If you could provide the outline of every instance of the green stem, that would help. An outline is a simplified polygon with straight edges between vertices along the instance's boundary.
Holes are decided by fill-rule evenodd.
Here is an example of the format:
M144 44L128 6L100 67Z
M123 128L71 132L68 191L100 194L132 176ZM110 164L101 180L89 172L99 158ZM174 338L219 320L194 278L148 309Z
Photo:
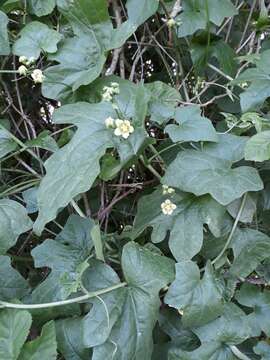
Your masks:
M140 155L140 159L144 165L145 166L146 166L149 171L160 180L162 177L152 166L151 164L145 162L145 161L142 155Z
M0 73L19 73L19 71L17 70L0 70Z
M222 71L213 65L209 63L206 65L213 70L218 73L225 78L230 81L234 80L233 78L226 74Z
M230 345L230 348L233 353L238 359L243 360L251 360L251 359L240 351L237 347L232 345L231 347Z
M15 136L10 132L3 126L0 123L0 129L1 129L7 132L7 133L22 149L26 151L32 156L40 163L43 165L43 161L31 150L21 141Z
M71 204L72 206L78 214L80 216L84 218L86 218L86 216L74 200L71 200Z
M39 183L39 181L37 180L29 180L13 186L9 188L1 193L0 194L0 198L6 196L14 194L22 191L23 190L28 188Z
M35 304L20 304L12 303L0 300L0 306L4 308L23 309L27 310L36 309L50 308L53 307L62 306L75 303L84 302L91 298L97 297L98 296L123 287L127 285L127 283L123 282L110 287L93 292L90 292L85 295L61 301L47 303Z
M151 161L162 153L176 146L181 144L182 143L184 142L176 142L178 143L174 143L163 149L159 151L156 151L156 154L149 158L148 161L151 162Z
M153 154L155 154L154 157L155 158L156 156L163 165L164 163L164 162L158 151L156 149L151 143L149 146L149 147ZM149 158L148 160L150 162L151 162ZM152 160L152 157L151 158Z
M213 266L217 261L219 261L228 248L232 239L233 236L236 229L242 213L244 208L248 192L243 197L239 210L232 228L228 238L222 250L218 255L212 262Z
M13 260L17 262L29 262L33 263L33 261L34 261L32 257L20 256L11 254L7 254L7 256L8 256Z
M97 259L102 261L104 262L105 260L103 252L103 246L101 236L100 229L99 225L95 225L92 229L91 232L91 236L94 243L95 250L96 256Z

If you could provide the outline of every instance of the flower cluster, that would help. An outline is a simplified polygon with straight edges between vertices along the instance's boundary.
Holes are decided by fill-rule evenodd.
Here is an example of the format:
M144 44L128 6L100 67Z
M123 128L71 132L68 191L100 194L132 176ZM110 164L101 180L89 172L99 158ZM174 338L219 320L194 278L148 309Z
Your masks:
M162 186L163 190L163 195L171 194L175 193L175 190L167 185L164 185Z
M105 86L103 89L102 100L105 101L109 102L112 101L114 95L115 95L119 94L120 90L119 89L119 84L115 82L112 82L110 85L112 86Z
M114 128L114 135L124 137L122 138L127 139L130 135L130 134L134 132L134 128L129 120L114 119L111 117L109 117L105 119L105 124L107 128Z
M18 71L21 76L26 76L28 72L28 70L27 66L31 66L36 60L32 57L28 59L26 56L20 56L19 59L19 61L22 65L19 66ZM38 69L34 69L31 73L31 76L35 84L36 83L41 83L44 81L45 77L43 74L42 70Z
M30 57L29 59L25 56L20 56L19 58L19 62L23 64L24 65L28 66L32 65L35 61L35 58L34 57Z
M161 208L164 215L172 215L172 214L177 207L173 202L172 204L172 201L168 199L167 199L161 204Z

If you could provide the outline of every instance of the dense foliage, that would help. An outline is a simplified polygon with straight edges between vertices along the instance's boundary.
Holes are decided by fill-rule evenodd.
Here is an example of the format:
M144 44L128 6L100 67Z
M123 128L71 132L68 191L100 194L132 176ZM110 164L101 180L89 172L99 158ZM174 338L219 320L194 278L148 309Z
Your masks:
M270 39L269 1L256 0L0 0L0 360L235 360L270 359Z

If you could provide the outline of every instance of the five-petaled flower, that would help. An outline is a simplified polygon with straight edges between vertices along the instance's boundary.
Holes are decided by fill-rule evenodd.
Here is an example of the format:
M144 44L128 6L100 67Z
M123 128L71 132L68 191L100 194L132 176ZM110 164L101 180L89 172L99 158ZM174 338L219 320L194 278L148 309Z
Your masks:
M171 194L175 193L175 190L167 185L164 185L162 186L163 190L163 195Z
M130 134L134 132L134 128L131 124L129 120L125 120L117 119L115 121L116 129L114 130L114 134L117 136L121 136L125 139L127 139L130 135Z
M37 83L42 83L44 81L45 77L43 74L42 70L38 69L34 69L31 75L31 78L32 76L34 82Z
M170 201L172 200L167 199L161 204L161 207L163 214L168 215L172 215L173 211L178 207L173 203Z

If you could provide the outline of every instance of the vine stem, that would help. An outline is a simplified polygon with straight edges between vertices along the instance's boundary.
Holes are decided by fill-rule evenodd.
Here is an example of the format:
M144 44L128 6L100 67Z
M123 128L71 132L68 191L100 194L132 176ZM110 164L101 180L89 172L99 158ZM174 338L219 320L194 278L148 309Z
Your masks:
M5 308L22 309L26 310L37 309L49 308L54 307L67 305L84 301L112 291L123 287L127 285L126 281L121 283L117 284L110 287L93 292L89 292L85 295L61 301L47 303L35 304L19 304L2 301L0 299L0 307Z
M0 73L19 73L19 71L17 70L0 70Z
M80 208L77 204L73 198L70 203L71 203L72 206L79 216L83 218L87 218L87 217Z
M233 353L237 358L238 356L238 359L243 360L252 360L249 357L244 354L235 346L231 345L230 348Z
M140 159L146 168L148 168L149 171L160 180L161 180L162 177L161 176L152 166L151 164L145 162L145 161L142 155L140 155Z
M237 225L239 221L244 208L248 192L243 197L241 204L234 222L233 226L226 242L222 250L214 260L212 261L212 265L214 265L223 255L229 246L235 231L237 227Z

